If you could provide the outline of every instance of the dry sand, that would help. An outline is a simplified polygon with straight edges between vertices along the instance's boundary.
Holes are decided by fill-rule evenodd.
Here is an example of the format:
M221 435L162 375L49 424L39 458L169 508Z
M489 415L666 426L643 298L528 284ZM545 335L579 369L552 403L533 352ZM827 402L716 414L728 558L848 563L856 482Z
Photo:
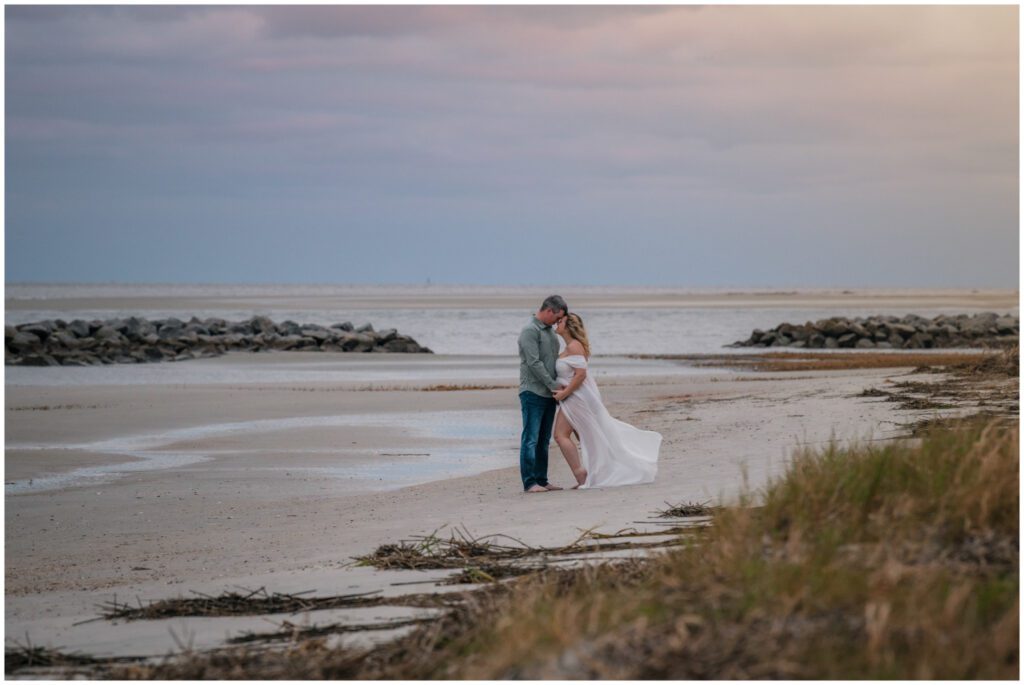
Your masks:
M906 373L909 369L854 370L782 374L712 371L697 376L608 379L602 390L612 415L664 435L657 481L651 485L525 495L519 483L517 455L507 451L507 465L478 474L389 490L345 482L336 472L365 467L384 459L415 466L420 454L445 448L445 439L421 437L403 428L402 418L418 412L518 412L517 389L439 392L408 390L362 391L340 383L262 384L252 387L219 385L6 387L6 481L38 478L126 457L52 448L54 444L89 444L127 435L238 421L273 421L372 413L396 416L395 424L301 427L192 436L158 448L205 452L209 459L171 468L125 472L111 482L5 496L7 637L101 654L161 654L173 649L184 633L196 647L210 646L243 628L272 629L265 619L179 619L127 624L73 623L97 616L96 604L113 597L144 600L246 587L288 592L312 589L328 594L380 588L393 593L397 573L343 567L353 556L370 552L380 544L429 533L444 526L465 525L476 535L504 533L534 544L562 544L593 526L611 532L644 520L666 503L727 499L779 472L798 444L822 445L831 438L888 440L905 432L899 425L930 413L894 411L892 403L855 395ZM550 457L552 482L568 486L572 477L553 442ZM300 363L318 355L273 353L276 362ZM187 363L231 363L232 356ZM507 436L510 447L518 443L517 427ZM16 449L43 443L48 449ZM390 617L386 608L370 614Z

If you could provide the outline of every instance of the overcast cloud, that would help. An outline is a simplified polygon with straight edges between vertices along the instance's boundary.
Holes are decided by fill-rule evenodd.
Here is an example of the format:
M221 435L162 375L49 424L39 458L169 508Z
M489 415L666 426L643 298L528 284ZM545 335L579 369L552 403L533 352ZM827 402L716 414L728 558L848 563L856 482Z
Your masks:
M578 283L713 286L1016 286L1018 282L1018 8L1014 6L708 7L172 7L6 6L6 281Z

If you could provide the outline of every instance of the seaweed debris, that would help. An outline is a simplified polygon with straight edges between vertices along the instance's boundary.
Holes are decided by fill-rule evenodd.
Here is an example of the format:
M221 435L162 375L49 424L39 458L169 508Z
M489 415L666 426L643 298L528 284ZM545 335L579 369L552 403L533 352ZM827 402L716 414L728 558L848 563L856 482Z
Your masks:
M611 537L637 537L645 534L634 532L611 535L596 533L591 529L583 532L574 542L561 547L536 547L502 534L474 537L466 529L457 529L447 540L434 533L393 544L380 545L373 553L355 558L354 565L374 567L380 569L448 569L478 567L482 564L498 564L537 558L562 557L593 553L600 553L630 549L660 548L683 544L686 540L676 537L671 539L647 542L624 540L613 542L600 542ZM669 536L674 531L658 531L657 535ZM506 539L514 544L496 542L495 539Z
M379 591L364 593L318 597L302 597L314 590L291 594L281 593L269 593L262 587L245 593L225 592L217 597L193 591L199 597L163 599L144 604L140 601L135 605L118 602L116 598L100 605L103 615L99 618L129 620L152 619L186 616L232 616L292 613L315 610L371 607L384 605L435 608L448 606L457 599L439 594L421 594L392 597L379 596Z
M655 511L655 515L662 518L681 518L705 516L713 516L721 507L710 506L708 502L699 503L687 502L675 505L666 502L667 509Z

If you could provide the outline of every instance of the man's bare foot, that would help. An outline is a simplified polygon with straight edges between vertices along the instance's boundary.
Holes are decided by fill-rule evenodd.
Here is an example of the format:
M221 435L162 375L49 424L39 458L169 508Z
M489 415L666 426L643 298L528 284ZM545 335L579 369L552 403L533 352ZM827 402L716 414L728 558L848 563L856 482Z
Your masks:
M547 484L549 485L544 486L546 490L551 491L563 490L563 488L559 486L551 484Z
M543 486L535 484L525 491L527 493L531 493L545 492L549 491Z

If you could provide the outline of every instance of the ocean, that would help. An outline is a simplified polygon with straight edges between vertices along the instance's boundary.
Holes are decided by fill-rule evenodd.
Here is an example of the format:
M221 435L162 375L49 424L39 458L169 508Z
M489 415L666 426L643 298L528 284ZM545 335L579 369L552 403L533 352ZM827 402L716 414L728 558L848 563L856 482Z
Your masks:
M727 302L686 306L685 297L713 298L734 293L736 289L712 289L596 286L548 287L344 285L100 284L6 284L6 300L16 299L19 306L5 310L5 323L16 324L50 318L89 319L141 316L151 319L165 318L216 317L236 321L263 314L278 323L285 320L326 325L347 321L359 325L370 322L377 330L393 328L442 355L508 356L517 354L517 334L549 290L573 294L582 304L573 307L573 296L565 295L570 305L585 321L594 355L725 353L750 351L723 346L747 338L755 328L768 329L785 322L797 324L835 316L906 315L912 313L927 317L987 311L984 307L938 305L942 291L884 291L891 293L931 294L929 306L891 306L883 296L875 306L868 295L852 306L804 304L801 296L843 291L747 289L743 293L773 296L771 304L729 306ZM1017 315L1017 306L997 313ZM802 300L788 306L786 299Z

